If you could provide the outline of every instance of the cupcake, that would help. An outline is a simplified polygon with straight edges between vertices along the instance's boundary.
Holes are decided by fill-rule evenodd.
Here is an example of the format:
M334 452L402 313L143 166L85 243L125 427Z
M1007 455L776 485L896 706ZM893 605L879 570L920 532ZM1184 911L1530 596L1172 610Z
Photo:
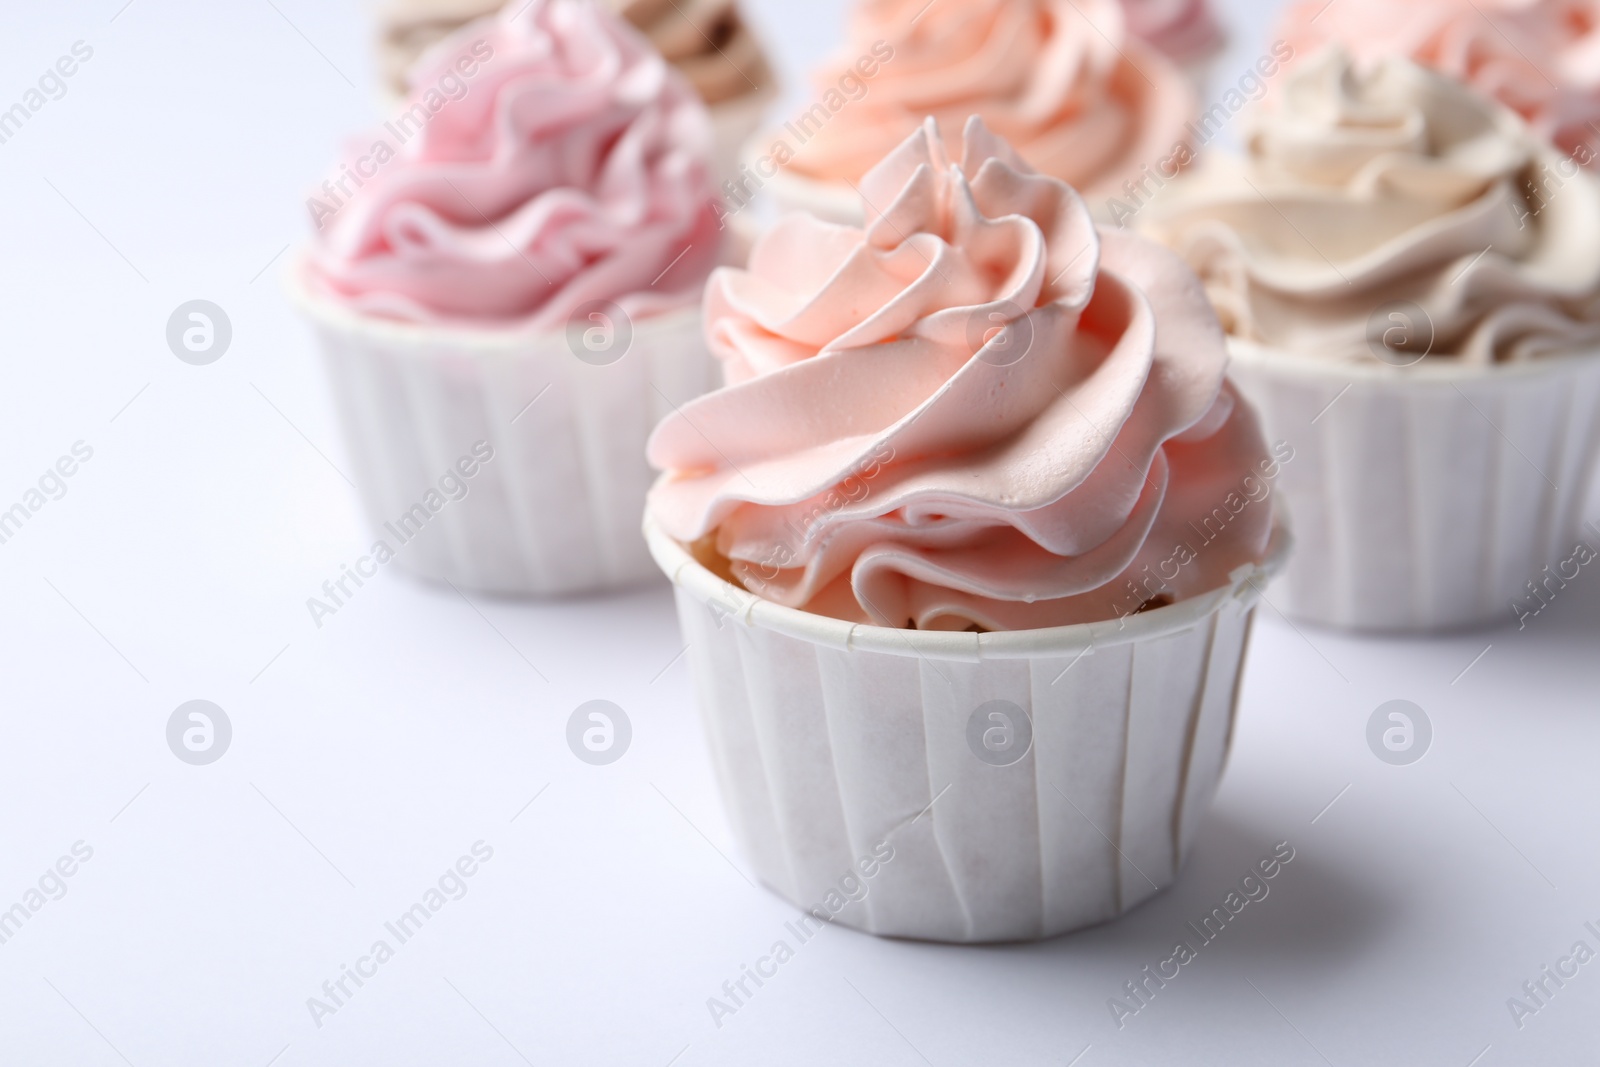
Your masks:
M860 196L861 178L892 148L933 116L945 141L958 145L964 119L976 113L1040 172L1069 183L1096 204L1111 195L1127 195L1126 183L1141 185L1170 178L1188 158L1196 97L1186 77L1170 61L1127 33L1119 0L987 0L926 4L926 0L861 0L852 12L846 45L814 75L817 100L782 126L754 139L746 149L746 168L723 191L736 208L758 188L769 188L782 209L802 209L827 219L858 224L885 207Z
M775 78L754 35L740 14L737 0L603 0L649 37L656 49L686 77L710 108L713 132L712 168L719 181L736 170L740 148L760 124L764 110L776 94ZM500 0L384 0L378 11L380 65L387 86L397 99L406 95L412 86L411 73L423 51L469 22L493 14L502 7Z
M1300 54L1311 55L1326 43L1339 43L1362 63L1388 57L1408 58L1473 86L1519 113L1535 130L1585 167L1593 161L1600 117L1600 8L1590 0L1411 0L1398 4L1384 0L1306 0L1288 6L1278 31Z
M718 206L708 177L709 125L704 107L686 81L618 17L584 0L532 0L438 43L415 70L413 93L386 124L357 140L309 204L317 236L291 272L291 288L320 333L361 496L388 553L374 553L422 576L501 593L567 593L638 582L654 572L638 528L651 473L642 456L647 432L668 410L711 386L715 366L701 337L698 301L719 253Z
M1327 48L1295 70L1253 118L1243 158L1216 157L1167 189L1139 218L1146 231L1179 251L1200 274L1229 334L1239 386L1260 406L1270 438L1288 440L1297 455L1281 479L1300 548L1276 605L1307 621L1364 629L1429 630L1512 619L1546 565L1569 556L1595 450L1600 395L1600 183L1534 134L1517 116L1458 82L1399 58L1357 68L1343 51Z
M713 755L737 836L764 882L813 915L880 934L965 942L1045 937L1112 917L1172 883L1222 770L1256 584L1272 571L1285 546L1274 534L1271 493L1281 462L1224 376L1224 336L1194 275L1172 253L1127 232L1097 230L1083 201L1064 181L1038 174L975 116L964 126L958 163L931 118L861 180L862 196L885 212L864 230L791 213L757 243L747 270L719 269L706 287L707 336L728 384L670 414L650 438L649 460L663 472L650 494L645 527L658 563L672 578ZM832 907L841 875L868 884L860 905Z

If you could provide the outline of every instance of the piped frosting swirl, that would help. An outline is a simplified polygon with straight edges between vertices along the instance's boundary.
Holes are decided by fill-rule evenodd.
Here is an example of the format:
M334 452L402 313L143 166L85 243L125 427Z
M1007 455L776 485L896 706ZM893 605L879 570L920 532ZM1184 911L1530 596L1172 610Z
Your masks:
M711 134L705 107L679 74L617 15L584 0L532 0L491 20L470 25L432 50L416 73L415 90L388 124L353 147L335 177L347 197L316 198L311 206L320 231L308 263L309 280L321 293L367 314L424 323L552 330L590 300L616 301L628 314L646 314L694 303L720 249L717 208L707 171Z
M1407 58L1470 85L1519 113L1541 136L1553 140L1564 153L1592 162L1600 133L1600 4L1597 0L1345 0L1301 0L1285 9L1278 32L1302 55L1314 54L1323 44L1338 43L1363 64L1391 57Z
M1180 251L1201 275L1228 331L1244 339L1332 358L1370 360L1386 354L1373 316L1388 304L1407 301L1423 311L1423 321L1403 324L1414 353L1424 330L1429 354L1479 363L1524 359L1600 340L1600 183L1534 135L1515 115L1455 81L1399 58L1358 68L1342 50L1328 47L1296 68L1254 116L1242 158L1215 157L1165 191L1139 218L1145 231Z
M794 150L791 172L815 180L856 182L892 148L933 116L944 140L957 145L966 117L975 114L1041 172L1067 182L1092 198L1112 192L1187 139L1184 128L1196 105L1187 79L1171 62L1128 33L1118 0L980 0L927 4L925 0L862 0L852 12L846 46L814 78L823 95L850 81L862 58L888 56L858 99L850 101Z
M1170 252L1125 231L1097 231L1081 198L1062 181L1038 174L975 117L964 129L962 159L953 160L930 120L862 179L863 201L885 207L863 230L790 214L756 245L747 270L719 269L707 287L708 339L725 366L728 386L686 404L660 424L648 446L651 463L665 472L651 493L649 510L661 527L746 588L780 604L854 621L932 629L1019 629L1116 618L1162 596L1178 599L1223 585L1235 567L1260 560L1271 528L1270 504L1225 511L1209 542L1198 531L1268 459L1254 415L1225 381L1223 335L1196 279ZM1158 589L1142 577L1166 562Z

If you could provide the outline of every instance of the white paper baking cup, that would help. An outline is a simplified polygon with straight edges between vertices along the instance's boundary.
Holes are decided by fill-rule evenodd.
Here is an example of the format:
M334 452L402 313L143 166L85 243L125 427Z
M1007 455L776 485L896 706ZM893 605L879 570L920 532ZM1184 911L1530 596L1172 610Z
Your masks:
M1120 620L1048 629L985 634L901 630L853 624L775 605L717 578L646 517L646 535L657 562L672 580L714 763L736 836L758 876L780 895L812 914L853 873L867 893L833 918L873 934L955 942L1009 941L1048 937L1112 918L1172 884L1217 786L1226 757L1257 585L1277 570L1288 549L1287 533L1278 530L1266 565L1240 568L1227 588ZM1032 745L1016 763L998 767L979 759L968 743L969 721L982 704L1010 700L1031 721ZM894 855L869 878L859 878L858 862L886 840Z
M626 586L652 579L657 574L639 529L646 493L654 477L644 457L646 437L668 411L714 386L714 361L704 344L699 307L634 322L632 341L622 358L603 367L583 362L570 350L565 332L534 335L425 327L362 316L307 290L298 268L291 271L290 290L317 328L353 467L351 473L375 533L396 549L394 564L421 577L500 594L562 595ZM467 496L447 503L402 545L393 528L481 440L493 448L493 458L467 480Z
M1299 546L1282 579L1268 594L1274 606L1303 621L1363 630L1432 631L1517 620L1513 604L1530 600L1529 584L1545 567L1571 555L1600 437L1600 354L1585 353L1476 368L1433 358L1405 368L1378 363L1348 364L1234 341L1230 373L1261 413L1269 440L1289 442L1295 452L1277 480Z

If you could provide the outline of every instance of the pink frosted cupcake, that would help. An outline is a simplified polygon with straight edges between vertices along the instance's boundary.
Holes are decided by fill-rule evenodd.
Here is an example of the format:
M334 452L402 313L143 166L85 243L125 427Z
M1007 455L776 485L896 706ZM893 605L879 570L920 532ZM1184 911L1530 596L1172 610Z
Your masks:
M746 149L746 170L723 190L734 207L761 187L769 188L782 208L805 210L824 218L856 223L887 204L862 203L859 181L887 152L932 116L946 141L957 145L966 116L976 113L1040 172L1071 184L1096 204L1106 196L1125 195L1124 182L1150 182L1149 173L1166 165L1165 181L1186 161L1196 98L1187 78L1170 61L1128 33L1118 0L975 0L927 5L924 0L861 0L852 12L846 45L814 75L816 102L785 124L753 139Z
M1357 68L1341 50L1327 48L1295 69L1254 118L1242 158L1215 157L1169 188L1139 219L1149 233L1180 251L1201 275L1231 337L1234 378L1261 409L1269 435L1296 450L1282 483L1300 550L1272 602L1308 621L1363 629L1432 630L1517 619L1538 606L1545 569L1571 557L1600 426L1600 182L1558 153L1509 111L1453 80L1399 58Z
M651 475L642 457L646 431L668 410L711 385L712 363L700 337L698 298L719 252L718 207L708 175L709 132L705 109L686 82L616 16L583 0L533 0L438 44L415 74L415 89L390 121L356 141L310 203L317 237L292 274L293 289L321 335L361 493L371 518L400 567L430 577L507 593L561 593L626 584L652 573L637 526Z
M650 39L652 45L687 78L710 109L713 132L713 172L719 180L734 173L741 146L759 125L765 110L776 94L776 81L759 43L734 0L602 0ZM502 0L382 0L377 7L379 60L388 87L397 99L408 94L414 67L425 50L470 22L499 12ZM515 0L513 11L524 1Z
M1036 173L974 117L957 163L930 120L862 179L862 195L884 211L866 230L790 214L756 245L748 269L715 272L706 295L707 335L729 383L667 417L650 441L650 461L665 472L652 491L645 525L656 559L673 579L714 758L737 833L763 880L808 909L864 857L877 857L864 902L826 916L872 932L961 942L1045 937L1114 916L1172 882L1222 769L1255 586L1277 562L1270 497L1280 462L1224 376L1224 337L1196 279L1173 254L1123 231L1097 231L1084 203L1066 183Z
M1388 0L1303 0L1286 8L1278 31L1300 55L1311 55L1327 42L1342 45L1362 64L1390 57L1408 58L1470 85L1519 113L1536 131L1586 167L1594 159L1600 108L1600 6L1590 0L1407 0L1398 4Z

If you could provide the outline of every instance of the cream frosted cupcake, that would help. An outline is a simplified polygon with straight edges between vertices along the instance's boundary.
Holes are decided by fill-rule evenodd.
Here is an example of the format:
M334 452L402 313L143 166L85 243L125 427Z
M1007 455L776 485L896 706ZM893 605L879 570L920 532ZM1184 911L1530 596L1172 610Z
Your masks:
M1045 937L1117 915L1172 882L1222 770L1254 592L1285 546L1273 537L1271 490L1281 462L1224 376L1224 337L1195 277L1168 251L1122 231L1097 231L1083 201L1064 182L1037 174L974 118L956 163L931 119L862 179L862 195L885 213L865 230L790 214L755 247L748 271L719 269L706 289L707 336L729 383L668 416L650 440L650 461L665 472L651 492L645 527L658 562L672 578L716 766L737 834L760 877L802 908L822 903L843 874L869 879L862 903L820 914L875 933L959 942Z
M1127 33L1118 0L975 0L927 5L924 0L860 0L852 11L846 43L813 77L817 98L808 109L752 140L745 150L746 168L723 191L735 209L765 186L783 209L801 209L832 220L859 224L868 213L888 206L863 201L858 190L863 175L931 115L947 141L957 145L966 116L976 113L1039 171L1073 185L1094 203L1128 193L1124 183L1160 185L1188 161L1196 100L1188 79L1169 60Z
M710 108L713 130L712 171L720 179L735 172L741 146L759 125L766 107L776 95L775 78L756 37L740 13L737 0L601 0L650 38L652 45L686 77ZM387 86L397 98L405 96L412 85L411 72L426 49L470 22L499 12L502 0L384 0L377 9L379 60ZM514 11L524 0L511 4Z
M1513 619L1546 565L1570 557L1600 428L1600 184L1532 133L1516 116L1457 82L1397 58L1359 69L1339 50L1327 49L1300 66L1255 117L1243 159L1215 158L1169 189L1140 217L1149 232L1180 251L1200 274L1231 336L1236 380L1261 408L1269 435L1295 447L1282 481L1300 549L1286 576L1282 607L1307 621L1370 629L1434 629Z
M718 210L706 167L710 136L704 107L687 83L615 15L582 0L535 0L437 44L414 74L415 89L391 120L356 142L310 203L318 234L291 274L292 289L320 332L361 495L375 529L399 566L427 577L504 593L566 593L637 582L654 572L637 527L651 475L642 455L647 431L671 408L710 387L714 368L701 336L698 304L705 278L719 255Z
M1407 58L1468 84L1519 113L1539 133L1585 167L1593 163L1600 132L1600 7L1591 0L1410 0L1397 4L1389 0L1303 0L1285 9L1278 32L1302 55L1311 55L1330 42L1344 46L1360 63L1391 57Z

